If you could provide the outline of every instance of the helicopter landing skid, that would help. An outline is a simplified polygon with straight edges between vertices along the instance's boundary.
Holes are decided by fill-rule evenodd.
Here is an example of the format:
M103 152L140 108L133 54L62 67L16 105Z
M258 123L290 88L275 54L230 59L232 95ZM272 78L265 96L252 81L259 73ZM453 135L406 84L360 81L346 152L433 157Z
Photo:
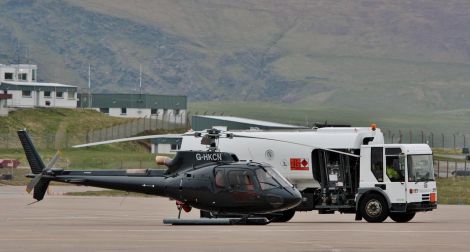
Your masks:
M270 223L268 219L264 217L254 217L250 218L211 218L189 219L177 219L173 218L163 219L163 224L178 225L266 225Z

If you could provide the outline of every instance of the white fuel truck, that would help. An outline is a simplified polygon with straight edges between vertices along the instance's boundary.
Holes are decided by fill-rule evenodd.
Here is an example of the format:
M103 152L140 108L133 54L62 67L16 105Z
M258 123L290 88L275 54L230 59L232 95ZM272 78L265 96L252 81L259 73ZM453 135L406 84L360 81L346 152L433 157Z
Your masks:
M374 127L366 128L328 128L294 131L240 131L232 133L239 136L232 139L221 138L218 144L220 151L235 153L242 160L251 160L270 164L300 190L303 196L303 203L296 208L279 214L276 221L289 221L297 211L306 211L317 210L321 214L329 214L337 212L356 214L356 220L364 219L369 222L382 222L388 217L397 222L409 222L417 212L430 211L437 208L437 191L434 173L432 151L427 144L384 144L384 138L380 129ZM192 136L184 135L181 150L195 150L203 148L199 139ZM204 217L209 213L201 213Z

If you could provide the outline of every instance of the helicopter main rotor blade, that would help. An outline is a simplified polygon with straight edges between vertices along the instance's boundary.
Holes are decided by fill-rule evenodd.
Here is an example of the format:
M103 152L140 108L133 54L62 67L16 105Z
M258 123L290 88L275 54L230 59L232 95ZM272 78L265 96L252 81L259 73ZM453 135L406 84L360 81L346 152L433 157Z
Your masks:
M124 142L130 141L134 141L150 139L167 138L171 138L180 137L184 135L182 134L166 134L162 135L150 135L134 137L116 139L98 142L83 144L72 146L74 148L80 148L94 146L108 144Z
M276 139L260 137L249 136L239 135L233 134L233 137L246 138L274 141L286 143L302 146L307 147L314 149L319 149L336 153L350 156L355 157L361 157L358 155L346 152L334 150L332 149L324 148L316 146L313 146L305 144L289 141Z
M44 171L46 171L50 169L55 165L59 158L60 153L58 150L55 155L53 157L48 163L43 171L35 176L28 184L26 188L26 190L29 194L39 182L41 179L44 173Z

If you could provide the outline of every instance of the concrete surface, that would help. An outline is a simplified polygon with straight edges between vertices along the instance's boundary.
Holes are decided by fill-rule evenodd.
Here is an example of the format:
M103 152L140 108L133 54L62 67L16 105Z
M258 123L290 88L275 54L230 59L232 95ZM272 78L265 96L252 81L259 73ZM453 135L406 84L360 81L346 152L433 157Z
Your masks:
M346 251L470 251L470 206L454 206L440 205L436 211L418 214L411 223L400 224L389 221L379 224L354 221L354 215L320 215L315 212L298 213L290 223L275 223L265 226L170 226L162 224L162 219L166 217L177 217L175 202L162 198L106 197L81 197L61 196L61 192L72 190L89 190L85 187L52 187L54 194L46 196L44 201L31 205L32 197L24 192L24 187L0 186L0 251L175 251L329 251L333 252ZM189 214L183 214L183 218L198 217L198 211L193 211Z

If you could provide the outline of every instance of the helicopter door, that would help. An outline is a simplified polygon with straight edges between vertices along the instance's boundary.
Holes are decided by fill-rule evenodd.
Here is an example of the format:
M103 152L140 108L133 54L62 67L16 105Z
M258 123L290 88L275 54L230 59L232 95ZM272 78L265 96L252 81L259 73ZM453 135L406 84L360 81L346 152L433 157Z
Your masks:
M235 202L250 204L257 200L258 193L257 192L259 189L254 175L251 171L247 170L230 170L227 175L229 190Z
M225 190L226 186L226 180L224 170L217 169L215 172L214 179L215 177L215 191L218 191Z

